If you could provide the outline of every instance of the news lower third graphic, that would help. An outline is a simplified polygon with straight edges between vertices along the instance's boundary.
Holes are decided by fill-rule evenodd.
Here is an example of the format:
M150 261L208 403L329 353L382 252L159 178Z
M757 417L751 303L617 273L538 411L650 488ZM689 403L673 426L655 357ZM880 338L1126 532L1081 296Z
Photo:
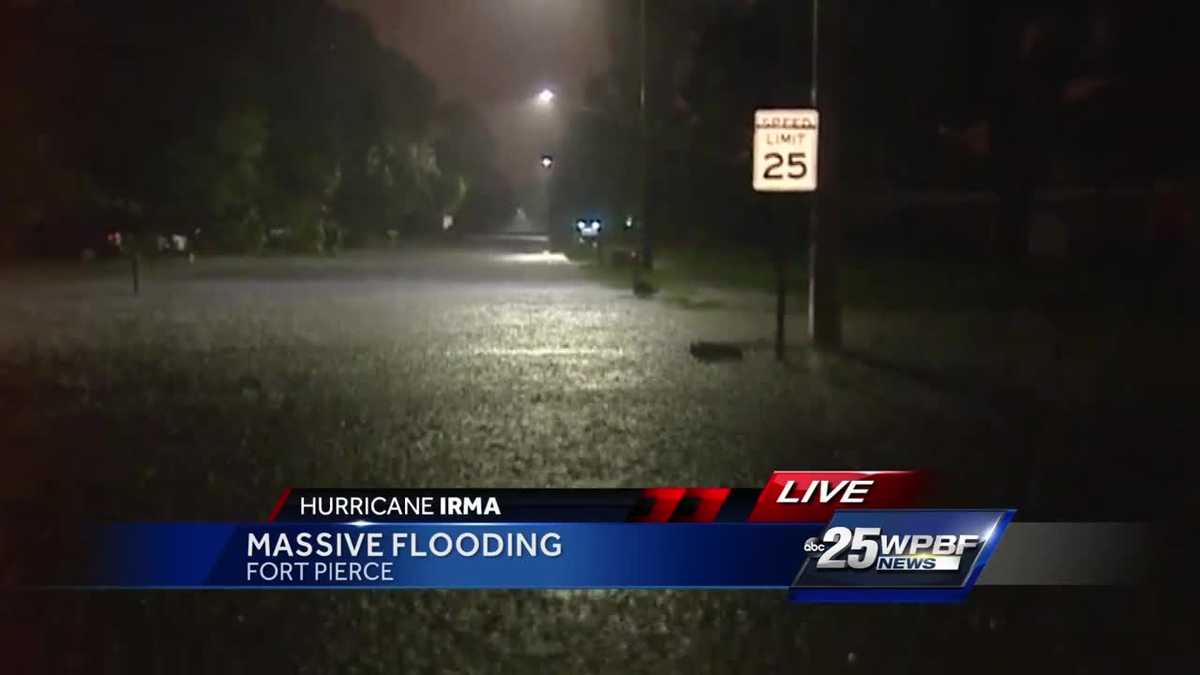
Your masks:
M938 508L927 502L926 477L915 471L777 471L762 489L728 488L404 490L285 489L264 523L120 523L80 529L75 540L64 543L72 564L32 565L15 582L25 588L197 589L777 589L796 602L960 602L979 584L1134 584L1142 572L1123 544L1148 535L1142 525L1107 523L1014 523L1015 510L1004 508Z

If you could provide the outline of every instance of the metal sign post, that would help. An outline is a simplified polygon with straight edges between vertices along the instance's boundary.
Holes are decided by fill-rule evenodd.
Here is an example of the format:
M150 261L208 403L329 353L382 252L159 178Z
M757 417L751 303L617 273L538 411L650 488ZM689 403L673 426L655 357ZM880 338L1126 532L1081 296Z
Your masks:
M753 163L753 188L759 192L787 193L792 192L813 193L817 190L818 164L819 113L813 109L764 109L755 112ZM767 204L772 223L779 229L775 252L776 292L776 319L775 352L777 360L784 360L786 348L785 336L787 280L786 274L788 246L791 238L786 236L787 223L773 212L777 204Z

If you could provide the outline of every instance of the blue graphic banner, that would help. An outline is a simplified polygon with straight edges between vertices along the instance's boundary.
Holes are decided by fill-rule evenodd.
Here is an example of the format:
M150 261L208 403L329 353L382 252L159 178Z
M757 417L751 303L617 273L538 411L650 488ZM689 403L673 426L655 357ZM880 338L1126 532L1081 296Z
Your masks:
M790 589L793 600L805 602L959 602L973 586L1014 512L1001 510L889 510L857 509L838 511L829 524L730 522L678 523L547 522L407 523L159 523L106 525L80 534L72 555L55 556L62 564L33 567L29 585L45 588L294 589Z
M707 523L703 524L571 523L408 524L353 525L309 524L132 524L107 526L101 536L99 563L90 570L88 585L106 587L167 588L401 588L478 589L501 588L787 588L805 559L804 542L821 531L820 524Z

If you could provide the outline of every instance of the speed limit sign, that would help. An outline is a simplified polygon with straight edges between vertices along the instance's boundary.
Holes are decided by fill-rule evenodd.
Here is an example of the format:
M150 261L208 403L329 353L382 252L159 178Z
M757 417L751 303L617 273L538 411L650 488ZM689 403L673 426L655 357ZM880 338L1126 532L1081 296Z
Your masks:
M762 192L808 192L817 190L817 162L819 114L814 109L767 109L755 111L753 178L754 190Z

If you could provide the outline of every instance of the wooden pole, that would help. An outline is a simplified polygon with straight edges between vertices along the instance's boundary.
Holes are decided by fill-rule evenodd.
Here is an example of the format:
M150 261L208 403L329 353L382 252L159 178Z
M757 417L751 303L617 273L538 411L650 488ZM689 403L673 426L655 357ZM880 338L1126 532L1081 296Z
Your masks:
M650 212L649 203L652 197L650 190L650 135L648 129L648 103L647 99L648 39L647 0L640 0L639 9L639 49L640 53L639 66L639 141L640 163L640 224L641 246L640 265L647 271L653 270L653 248L651 235Z
M837 87L843 84L837 73L841 58L840 48L845 12L845 2L831 2L822 10L820 0L812 0L812 59L810 105L820 112L818 179L818 192L810 196L809 252L809 331L812 342L817 349L836 350L842 346L841 304L838 283L838 268L840 252L840 236L837 210L840 203L838 195L842 187L837 174L839 114L836 95ZM827 43L822 50L821 36L826 38ZM825 85L825 91L821 92L820 85Z

